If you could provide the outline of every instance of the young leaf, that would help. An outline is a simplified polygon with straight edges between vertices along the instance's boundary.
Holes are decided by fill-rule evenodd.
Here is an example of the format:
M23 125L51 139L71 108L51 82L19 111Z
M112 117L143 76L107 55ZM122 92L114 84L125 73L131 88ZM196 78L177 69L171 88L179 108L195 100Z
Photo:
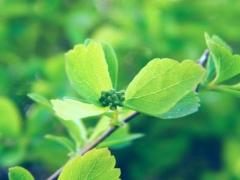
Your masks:
M118 62L116 54L114 50L110 45L106 43L102 43L102 45L104 52L106 61L108 65L109 69L110 76L114 87L116 88L117 84L118 74Z
M154 59L147 64L137 75L129 85L126 91L125 98L125 106L138 111L151 115L159 117L160 115L165 113L175 106L176 103L193 90L202 79L204 75L204 70L201 66L190 60L186 60L180 63L174 60L170 59Z
M55 100L51 100L51 103L56 114L56 115L64 120L77 120L85 118L99 115L104 113L107 110L104 108L98 107L92 104L90 104L82 103L82 102L71 99L66 99L62 100L56 99Z
M221 43L215 39L211 38L206 34L205 36L206 38L206 42L210 51L212 57L216 67L216 76L214 80L213 79L213 83L222 83L222 82L231 78L239 74L240 74L240 55L233 55L231 49L222 43Z
M82 180L82 179L87 180L119 180L120 172L120 170L115 168L115 164L116 164L115 158L111 155L108 149L104 148L102 149L94 149L88 152L84 155L79 157L77 157L69 161L64 167L62 172L59 177L59 180L66 180L73 179L73 180L77 179Z
M94 41L89 41L86 46L81 44L74 47L74 49L66 53L66 68L67 74L72 85L79 94L81 96L90 102L97 104L100 97L102 91L108 91L112 89L112 84L110 76L108 71L108 67L101 44Z
M208 84L215 78L216 74L216 70L214 62L212 57L211 56L209 57L208 58L206 69L207 69L206 75L203 81L203 84Z
M126 123L124 126L120 128L111 135L103 142L101 144L100 143L98 147L116 147L128 144L132 141L136 139L140 138L144 135L143 134L137 133L131 134L129 131L129 127ZM89 139L90 142L97 138L99 136L103 133L110 127L110 123L111 119L109 117L105 116L103 116L98 123Z
M178 102L177 103L171 110L166 113L163 114L159 116L160 118L167 119L179 118L196 112L198 109L200 105L199 102L200 100L196 92L191 92L184 97Z
M75 151L75 147L73 142L69 139L63 136L60 136L52 135L49 134L44 137L50 140L52 140L58 143L59 143L65 147L70 151L68 152L73 152Z
M135 133L131 134L129 131L129 127L128 125L124 125L126 126L122 127L115 132L104 141L97 146L100 147L109 147L116 148L121 147L127 145L129 145L132 141L140 138L144 136L143 134L139 133Z
M69 134L76 144L77 147L82 147L82 145L86 142L87 138L87 132L86 132L87 130L82 121L83 120L72 121L68 121L60 119L59 119L61 122L66 128Z
M51 106L51 105L47 99L39 94L35 93L29 93L28 96L29 98L38 103L45 106L50 108Z
M109 114L109 115L108 117L106 112L106 116L102 116L100 120L98 122L94 129L92 134L91 135L89 139L90 142L95 139L105 131L109 128L111 127L111 121L113 114ZM129 116L134 112L128 109L121 109L119 112L118 117L118 121L120 121L120 122L124 119Z
M21 167L16 166L16 167L9 168L9 172L8 174L9 180L34 180L34 178L31 174L30 172L25 169Z

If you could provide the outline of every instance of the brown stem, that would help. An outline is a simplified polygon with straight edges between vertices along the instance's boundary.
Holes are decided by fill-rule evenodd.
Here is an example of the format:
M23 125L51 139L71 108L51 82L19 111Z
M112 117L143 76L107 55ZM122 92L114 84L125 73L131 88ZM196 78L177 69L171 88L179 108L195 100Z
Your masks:
M102 142L114 132L121 126L116 125L111 127L95 140L95 141L88 145L84 148L83 149L79 154L79 155L83 155L84 154L90 150L94 148ZM135 112L133 113L129 116L123 120L122 121L123 123L127 123L135 118L136 116L140 114L141 113ZM62 170L64 168L62 167L60 168L51 175L47 180L53 180L58 177Z

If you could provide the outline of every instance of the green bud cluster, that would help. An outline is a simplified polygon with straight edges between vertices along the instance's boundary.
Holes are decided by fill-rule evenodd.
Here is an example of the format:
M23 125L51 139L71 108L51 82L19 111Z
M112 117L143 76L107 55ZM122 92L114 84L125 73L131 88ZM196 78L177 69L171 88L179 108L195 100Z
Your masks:
M106 91L101 92L101 97L99 99L100 104L104 107L105 107L109 106L111 110L116 110L118 106L121 107L123 106L123 101L125 100L124 95L124 91L117 91L113 89L114 90Z

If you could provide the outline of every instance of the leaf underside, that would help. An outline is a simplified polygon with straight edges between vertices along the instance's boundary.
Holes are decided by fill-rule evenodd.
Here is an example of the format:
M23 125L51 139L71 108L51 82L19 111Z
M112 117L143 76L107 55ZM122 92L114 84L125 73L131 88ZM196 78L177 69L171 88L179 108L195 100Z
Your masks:
M198 109L200 105L200 103L199 105L200 100L196 92L191 92L184 97L178 102L177 102L175 106L166 113L163 114L158 117L165 119L170 119L183 117L196 112Z

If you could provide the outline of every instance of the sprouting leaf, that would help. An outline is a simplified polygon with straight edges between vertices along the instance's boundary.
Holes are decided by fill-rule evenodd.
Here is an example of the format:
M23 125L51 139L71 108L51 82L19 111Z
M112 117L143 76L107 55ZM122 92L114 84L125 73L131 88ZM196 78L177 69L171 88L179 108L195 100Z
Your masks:
M87 130L82 121L83 120L72 121L68 121L60 119L61 123L65 126L69 134L76 144L77 147L82 147L86 141L87 139Z
M218 36L217 35L213 35L211 39L216 43L224 47L230 51L232 52L232 48L222 39ZM205 34L205 37L208 38L209 38L209 36L206 32Z
M213 61L213 58L210 56L209 55L206 67L207 70L206 75L204 79L204 80L203 84L207 84L209 83L215 78L216 74L216 70L215 65Z
M24 168L17 166L15 167L9 168L9 172L8 174L9 180L34 180L34 178L29 171Z
M89 139L90 142L95 139L105 131L109 128L111 127L111 119L112 119L114 115L112 113L110 114L106 114L106 115L101 117L101 118L98 122L93 131ZM122 108L122 109L119 110L118 119L119 122L121 122L126 118L131 115L135 111L130 111L132 110Z
M75 147L73 142L69 139L63 136L60 136L52 135L49 134L44 137L51 140L52 140L58 143L59 143L65 147L70 151L68 152L73 152L75 151Z
M129 144L130 142L143 136L143 134L137 133L132 134L132 133L129 132L129 127L126 123L123 127L121 127L111 135L103 142L97 147L116 147ZM93 141L103 133L109 128L110 128L110 124L111 120L109 117L105 116L103 116L99 121L97 125L94 130L89 139L89 142Z
M13 102L8 99L4 97L0 97L0 112L1 116L0 121L0 133L2 136L9 137L14 137L18 136L21 131L21 118L20 113L19 113L17 108Z
M110 136L104 141L101 143L100 143L98 147L108 147L117 148L128 145L134 140L138 139L144 136L143 134L139 133L130 133L129 131L129 127L128 125L124 125L126 126L120 128Z
M202 79L204 75L204 70L201 66L190 60L186 60L180 63L174 60L170 59L154 59L147 64L136 76L129 85L126 91L125 98L125 106L138 111L154 116L158 117L168 111L176 105L180 100L194 89Z
M51 100L51 103L55 112L57 116L65 120L77 120L89 117L96 116L97 116L104 113L106 110L107 109L103 108L90 104L82 103L82 102L71 99L66 99L62 100L56 99L55 100Z
M200 100L196 92L191 92L184 97L178 102L177 103L171 110L166 113L163 114L159 116L160 118L167 119L179 118L193 113L197 111L200 105L199 102Z
M212 57L216 67L216 75L214 81L213 79L213 83L221 83L239 74L240 74L240 56L238 55L233 55L231 49L222 43L218 41L215 40L217 39L210 38L206 33L205 38L206 36L206 42L210 51L210 53Z
M29 98L38 103L47 107L51 107L51 105L47 99L39 94L35 93L29 93L28 96Z
M92 103L98 104L98 100L100 97L102 91L108 91L112 89L112 84L108 69L108 67L103 50L101 44L94 41L90 41L87 45L80 44L75 46L74 49L66 53L66 68L67 74L72 85L79 94L79 95L87 100Z
M115 52L113 48L107 43L102 43L102 45L104 52L106 61L108 65L109 69L110 76L114 87L116 88L117 84L118 74L118 60Z
M120 178L120 169L115 168L115 164L116 164L115 158L111 155L109 150L105 148L101 149L94 149L88 152L82 156L79 156L69 161L64 167L62 172L59 177L59 180L79 179L84 180L119 180Z

